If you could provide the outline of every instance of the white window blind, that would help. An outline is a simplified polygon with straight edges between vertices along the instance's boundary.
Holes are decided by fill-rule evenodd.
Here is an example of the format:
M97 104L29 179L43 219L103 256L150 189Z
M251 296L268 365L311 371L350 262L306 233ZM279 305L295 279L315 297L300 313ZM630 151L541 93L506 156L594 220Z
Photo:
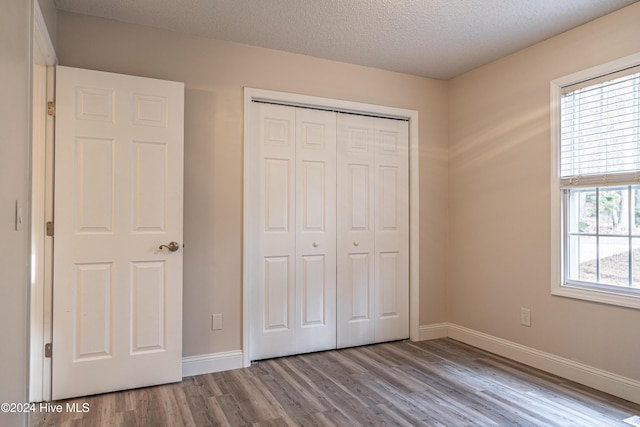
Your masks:
M636 66L621 72L593 79L563 88L561 99L561 138L560 163L561 185L567 186L636 181L640 178L640 67Z

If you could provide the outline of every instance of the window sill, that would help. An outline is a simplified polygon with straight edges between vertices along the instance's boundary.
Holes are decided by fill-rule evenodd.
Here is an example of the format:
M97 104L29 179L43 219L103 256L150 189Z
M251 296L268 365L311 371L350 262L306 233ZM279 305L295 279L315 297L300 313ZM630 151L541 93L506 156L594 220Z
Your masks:
M622 292L616 292L612 290L604 289L591 289L577 286L567 285L554 287L552 290L551 295L565 297L624 307L635 309L640 309L640 296L632 295Z

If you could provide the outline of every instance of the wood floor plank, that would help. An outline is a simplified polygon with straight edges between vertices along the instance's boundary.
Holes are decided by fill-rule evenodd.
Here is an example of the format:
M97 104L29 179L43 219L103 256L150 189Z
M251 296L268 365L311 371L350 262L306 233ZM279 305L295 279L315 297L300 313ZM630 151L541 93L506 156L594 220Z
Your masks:
M436 426L627 426L622 419L640 414L640 406L450 339L418 342L403 341L260 361L249 368L190 377L179 383L68 400L54 403L89 404L90 412L35 412L30 419L31 427L62 426L118 427L241 426L274 427L287 426L357 426L361 425Z
M232 426L223 409L220 405L217 398L222 396L212 396L207 399L208 401L207 407L210 408L210 411L206 411L204 419L198 421L198 426L206 425L217 426Z
M257 421L251 412L245 407L232 395L223 395L223 396L214 397L222 409L226 418L231 426L240 426L249 425L256 421Z

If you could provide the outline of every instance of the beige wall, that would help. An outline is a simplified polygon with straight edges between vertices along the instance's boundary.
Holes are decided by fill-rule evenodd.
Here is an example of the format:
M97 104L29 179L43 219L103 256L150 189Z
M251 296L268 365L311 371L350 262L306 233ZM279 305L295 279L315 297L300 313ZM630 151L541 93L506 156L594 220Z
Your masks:
M550 296L550 80L583 69L640 51L640 2L617 12L463 75L450 81L449 103L449 221L450 275L448 298L448 321L634 379L640 381L640 311ZM532 328L519 326L519 307L531 307Z
M0 260L0 315L0 402L11 402L18 403L27 401L27 368L28 304L27 300L28 280L28 243L29 229L28 214L29 202L30 92L30 58L31 3L23 0L9 0L2 3L0 16L0 111L0 235L3 239ZM0 426L26 425L26 414L7 414L0 411ZM15 200L23 201L26 222L20 232L15 230Z
M55 5L54 0L38 0L38 4L42 13L52 44L55 49L56 43L57 21L57 11Z
M549 83L553 78L640 51L640 3L622 10L446 82L438 81L266 49L188 36L166 31L65 13L58 13L57 51L61 64L65 65L181 81L186 83L185 176L185 279L184 356L241 349L242 187L242 88L246 86L414 109L420 113L421 288L420 323L424 325L447 321L639 380L640 311L550 296ZM209 331L211 313L224 313L224 330L215 332ZM519 326L520 307L532 308L532 328Z
M241 341L243 123L243 90L244 86L419 110L420 123L421 279L420 323L426 324L446 321L443 300L446 288L447 232L447 83L423 78L260 48L194 37L171 32L78 15L58 13L57 55L63 65L180 81L186 83L185 114L185 219L184 356L240 349ZM225 329L215 332L209 331L211 313L223 313Z

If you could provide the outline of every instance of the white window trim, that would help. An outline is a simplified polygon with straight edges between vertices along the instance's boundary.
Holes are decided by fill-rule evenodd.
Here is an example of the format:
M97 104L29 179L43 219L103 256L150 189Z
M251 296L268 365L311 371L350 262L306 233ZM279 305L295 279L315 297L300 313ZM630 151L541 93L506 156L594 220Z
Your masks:
M595 289L569 285L564 285L564 260L562 243L563 239L561 190L560 185L560 111L561 91L563 87L637 65L640 65L640 52L616 60L552 80L550 86L550 127L551 131L550 142L551 177L550 182L551 231L550 248L551 264L550 279L552 295L584 300L631 308L640 309L640 297L619 292L614 289L602 288Z

